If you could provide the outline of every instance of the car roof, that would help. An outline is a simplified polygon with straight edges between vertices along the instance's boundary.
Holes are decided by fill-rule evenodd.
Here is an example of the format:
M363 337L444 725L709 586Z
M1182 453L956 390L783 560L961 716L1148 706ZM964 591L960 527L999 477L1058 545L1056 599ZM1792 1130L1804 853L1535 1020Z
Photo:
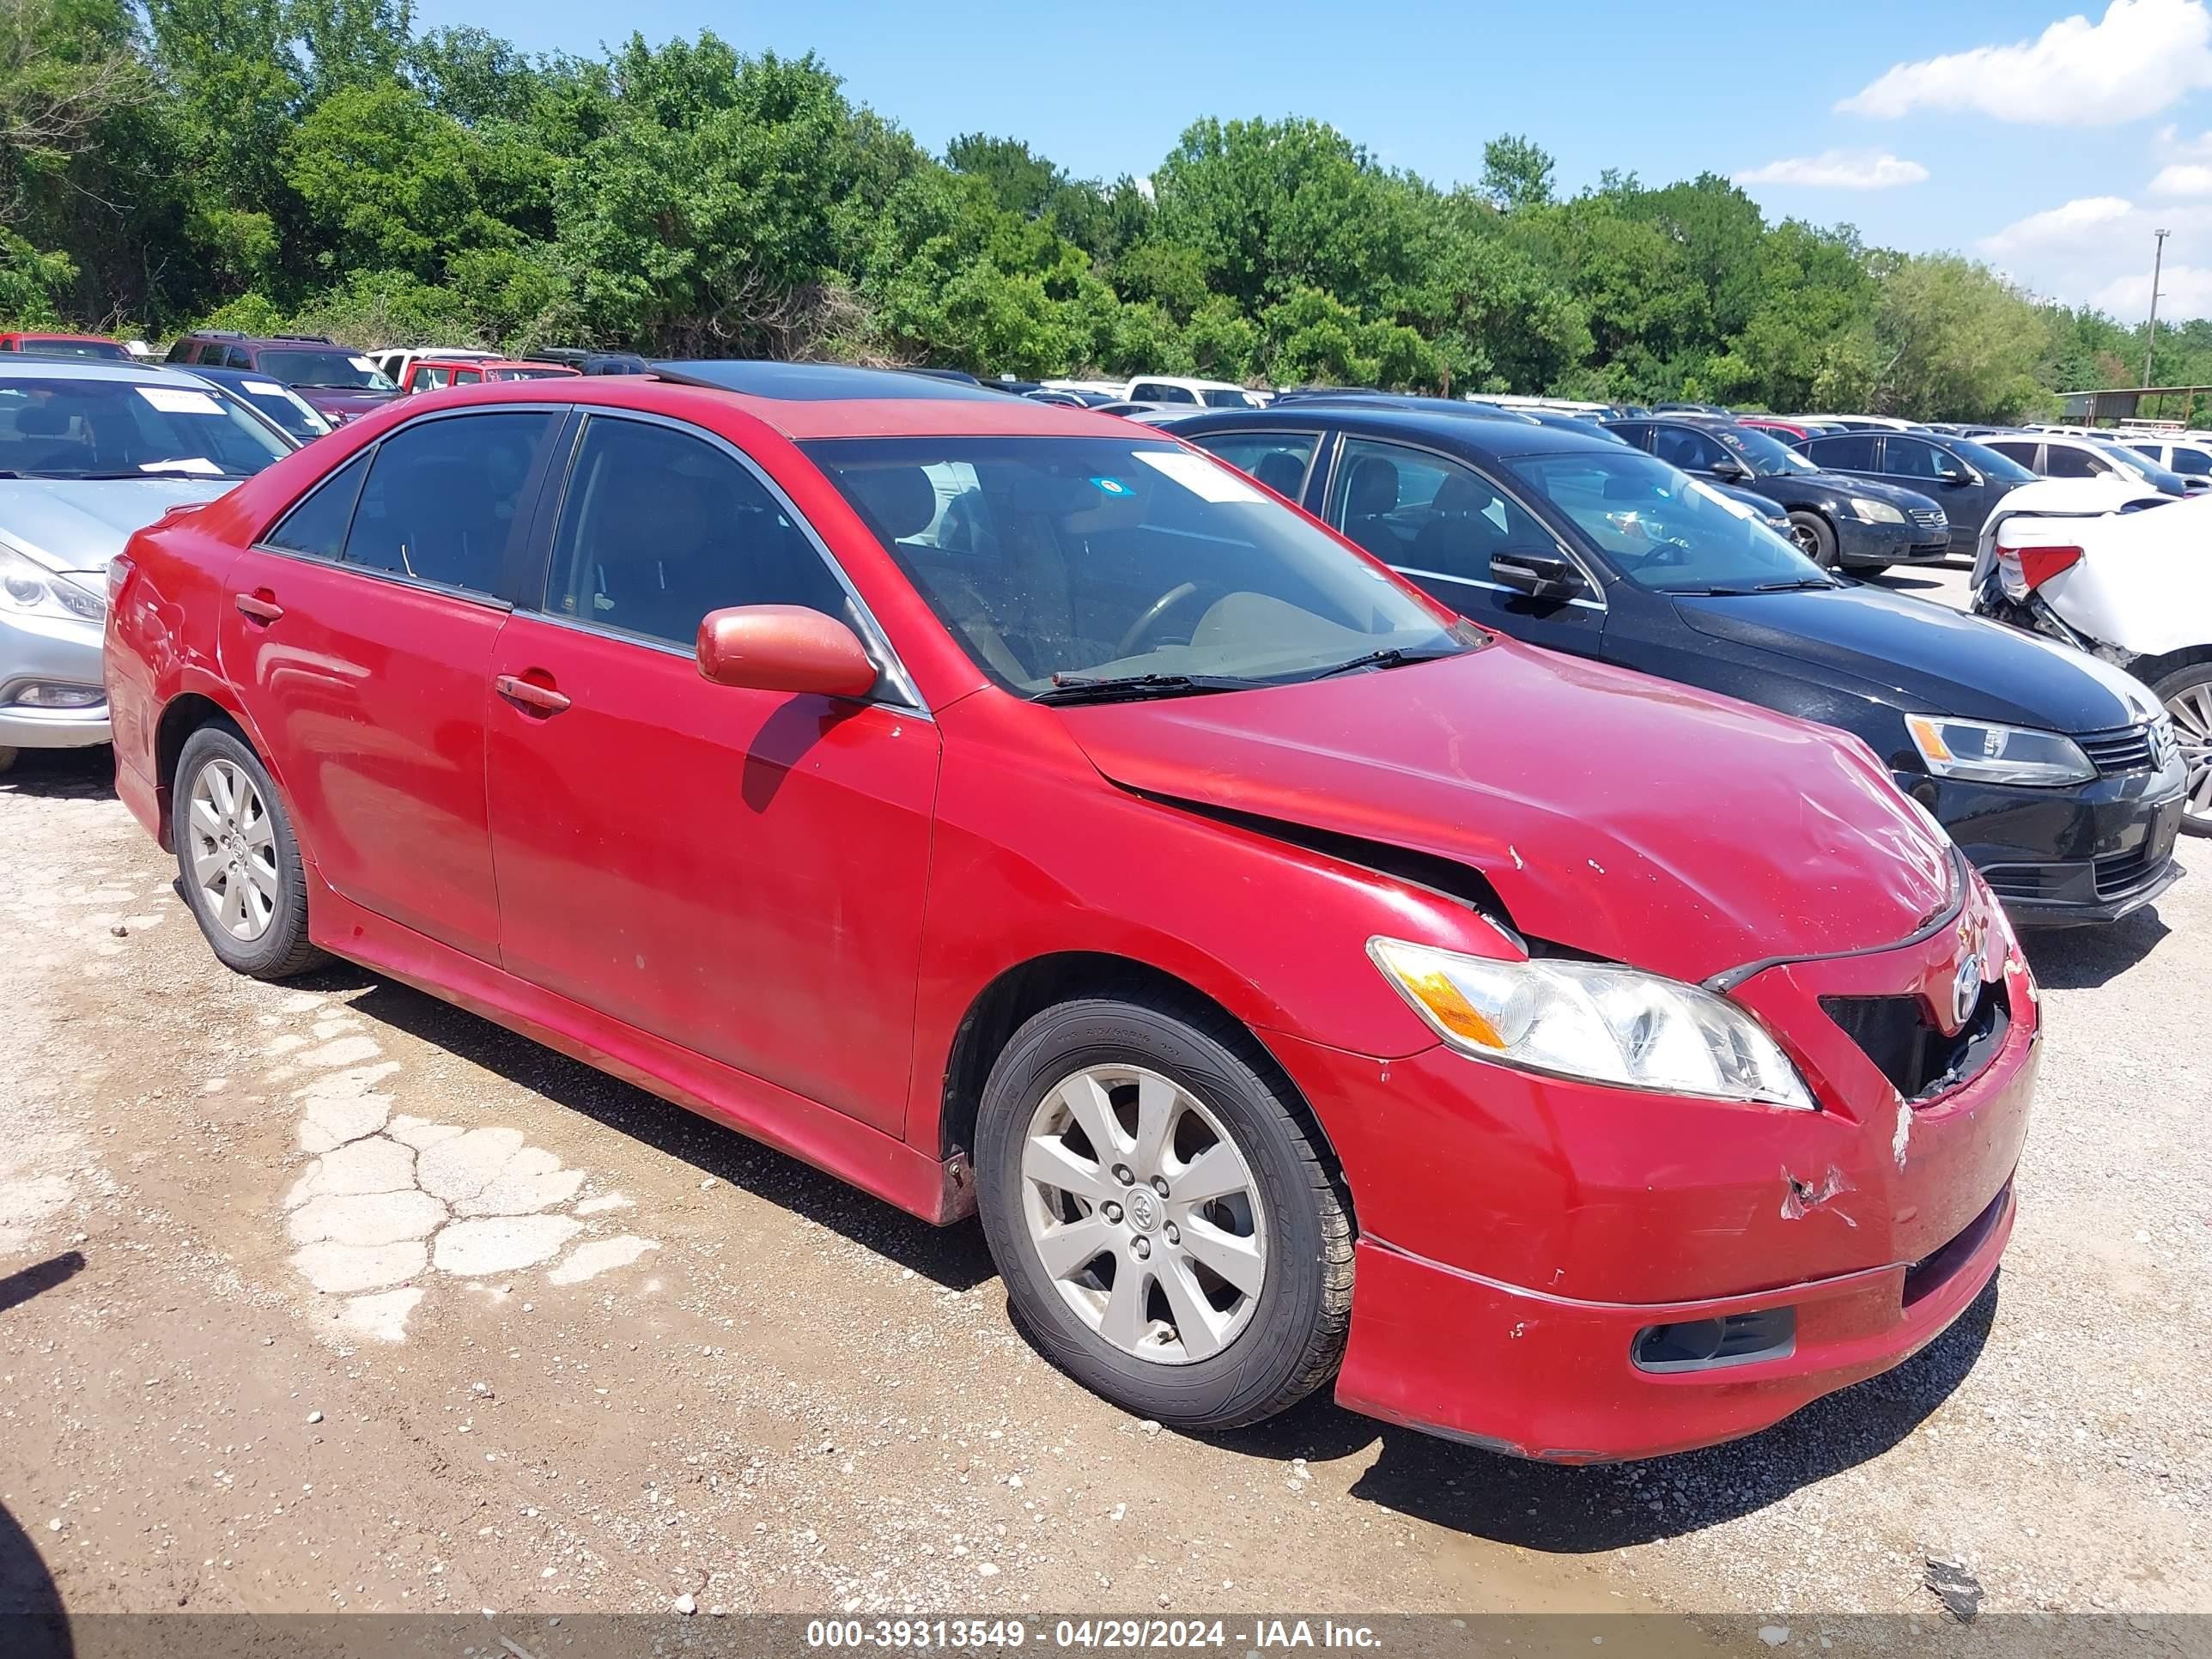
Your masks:
M188 386L197 383L196 372L187 368L143 362L27 355L0 356L0 380L112 380L138 384L167 382Z
M1624 447L1616 439L1531 421L1470 418L1449 408L1429 410L1375 400L1346 398L1340 401L1303 399L1264 409L1224 410L1188 416L1167 429L1179 434L1223 430L1309 428L1318 416L1340 426L1376 434L1426 440L1435 447L1455 448L1496 459L1559 453L1589 453L1616 454Z
M440 408L543 401L666 413L710 422L707 404L738 409L792 441L853 437L1048 435L1139 440L1151 438L1120 419L904 372L824 364L720 359L653 363L644 374L489 382L441 393ZM400 399L386 407L402 410L412 400Z

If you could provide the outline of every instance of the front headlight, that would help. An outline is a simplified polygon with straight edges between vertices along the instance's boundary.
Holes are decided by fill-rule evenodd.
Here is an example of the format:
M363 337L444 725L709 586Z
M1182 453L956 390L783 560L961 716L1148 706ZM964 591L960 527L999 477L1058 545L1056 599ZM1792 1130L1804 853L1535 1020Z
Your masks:
M0 547L0 607L22 613L62 617L97 624L104 622L107 609L105 597L83 588L67 577L52 572L11 549Z
M2035 786L2053 786L2087 781L2097 775L2094 764L2069 738L2049 732L1924 714L1906 715L1906 728L1924 763L1934 775L1971 781Z
M1368 947L1376 966L1445 1042L1463 1054L1522 1069L1634 1090L1818 1109L1796 1069L1757 1020L1741 1007L1699 987L1620 966L1567 960L1496 961L1378 937Z
M1906 521L1903 512L1889 503L1866 498L1849 498L1847 504L1861 520L1871 523L1902 524Z

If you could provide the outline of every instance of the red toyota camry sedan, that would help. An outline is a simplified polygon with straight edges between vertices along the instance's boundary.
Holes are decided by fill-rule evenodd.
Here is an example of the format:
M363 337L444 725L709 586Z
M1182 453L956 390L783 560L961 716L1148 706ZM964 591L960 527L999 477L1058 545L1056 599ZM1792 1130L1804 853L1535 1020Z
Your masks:
M385 407L209 503L141 532L113 569L107 655L120 790L167 848L214 954L238 972L276 978L333 953L422 988L805 1159L934 1223L979 1212L1017 1321L1054 1363L1132 1413L1194 1429L1254 1423L1325 1383L1355 1410L1526 1455L1574 1462L1647 1455L1747 1433L1929 1342L1990 1280L2010 1230L2039 1024L2033 982L1989 891L1856 740L1729 701L1519 645L1462 622L1254 482L1171 439L1117 420L893 372L744 362L668 366L652 377L531 382Z

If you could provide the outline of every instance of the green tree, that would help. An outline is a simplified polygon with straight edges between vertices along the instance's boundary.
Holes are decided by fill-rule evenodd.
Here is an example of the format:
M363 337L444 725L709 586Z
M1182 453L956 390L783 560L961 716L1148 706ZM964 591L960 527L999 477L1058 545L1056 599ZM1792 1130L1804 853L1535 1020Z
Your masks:
M1524 136L1506 134L1486 143L1480 189L1498 210L1509 212L1551 202L1554 165L1549 154Z

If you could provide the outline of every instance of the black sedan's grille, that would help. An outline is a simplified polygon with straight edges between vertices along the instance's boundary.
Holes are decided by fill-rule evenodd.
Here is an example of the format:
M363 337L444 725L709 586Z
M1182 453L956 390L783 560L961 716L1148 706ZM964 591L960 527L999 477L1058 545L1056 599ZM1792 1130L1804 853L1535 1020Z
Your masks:
M2148 838L2130 851L2094 861L2094 885L2100 901L2121 897L2158 873L2165 863L2164 853Z
M1923 1001L1917 996L1825 996L1820 1000L1824 1011L1856 1042L1902 1097L1915 1105L1929 1101L1972 1079L1997 1054L2008 1026L2008 996L2002 978L1984 984L1972 1016L1955 1036L1948 1036L1929 1020Z
M2166 722L2159 722L2082 735L2074 739L2102 775L2115 775L2160 769L2174 742Z
M1911 521L1920 529L1929 531L1942 531L1948 534L1948 524L1947 516L1942 510L1925 508L1912 508L1909 510Z

